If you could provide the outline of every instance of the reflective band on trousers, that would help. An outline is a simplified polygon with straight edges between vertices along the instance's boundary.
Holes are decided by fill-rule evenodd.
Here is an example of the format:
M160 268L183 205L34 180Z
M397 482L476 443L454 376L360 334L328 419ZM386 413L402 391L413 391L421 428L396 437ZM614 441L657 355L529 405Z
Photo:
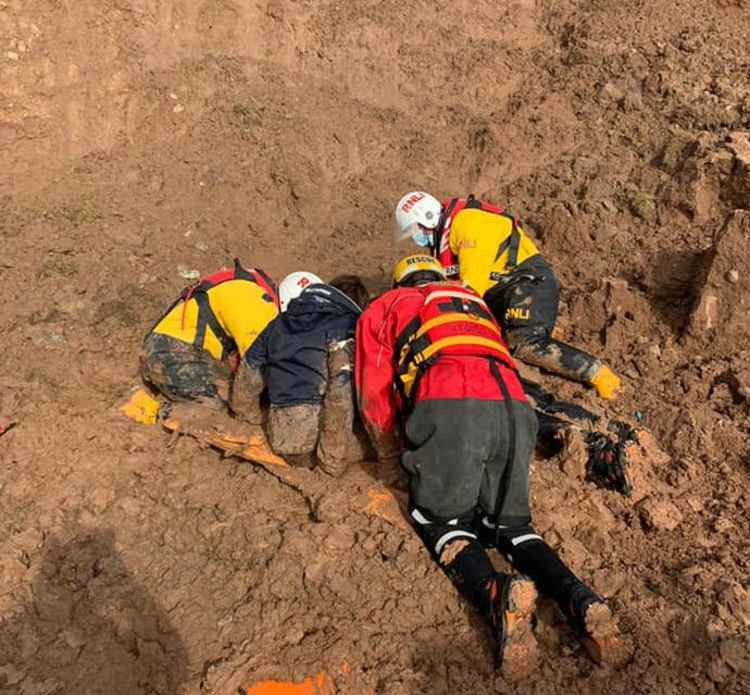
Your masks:
M534 534L525 534L511 539L512 546L520 545L522 543L532 540L543 540L540 535Z
M415 508L411 511L411 515L414 520L421 525L430 525L432 522L425 517L419 510Z
M465 531L457 530L455 531L451 531L442 535L437 542L435 546L435 551L436 555L439 555L446 544L453 539L461 537L476 540L477 536L475 534Z

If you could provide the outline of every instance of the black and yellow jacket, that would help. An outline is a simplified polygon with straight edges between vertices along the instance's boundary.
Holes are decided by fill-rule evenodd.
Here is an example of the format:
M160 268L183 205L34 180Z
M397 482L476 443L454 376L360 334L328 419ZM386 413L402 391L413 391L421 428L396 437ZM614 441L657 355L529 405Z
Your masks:
M260 269L244 270L236 259L234 270L222 271L202 279L196 286L186 289L156 324L151 332L169 336L206 350L217 360L221 360L231 352L237 352L242 358L266 327L278 314L276 291L272 282Z
M443 219L438 231L437 254L449 277L458 277L482 296L501 279L531 258L539 255L539 250L523 229L518 220L510 213L496 206L477 200L471 196L465 199L459 198L444 202Z

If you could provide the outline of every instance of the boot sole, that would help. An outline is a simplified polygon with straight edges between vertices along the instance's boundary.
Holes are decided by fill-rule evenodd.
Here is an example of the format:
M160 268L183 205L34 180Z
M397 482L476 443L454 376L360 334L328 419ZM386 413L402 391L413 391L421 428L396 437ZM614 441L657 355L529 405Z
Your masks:
M533 633L531 620L536 608L538 594L533 581L523 578L514 578L505 589L506 594L504 603L505 609L503 616L505 638L499 658L504 677L512 681L522 680L530 675L535 669L538 663L538 649L536 639Z
M588 636L581 640L584 647L592 660L598 664L618 667L623 665L632 657L632 652L626 643L621 639L618 626L615 618L609 607L604 603L597 602L590 605L586 612L583 622Z

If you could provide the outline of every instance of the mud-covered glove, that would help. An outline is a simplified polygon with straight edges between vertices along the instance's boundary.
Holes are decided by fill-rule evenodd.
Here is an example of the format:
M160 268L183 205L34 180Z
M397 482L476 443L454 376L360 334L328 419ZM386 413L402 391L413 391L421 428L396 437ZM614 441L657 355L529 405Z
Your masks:
M638 441L637 432L631 427L625 423L615 421L610 424L610 428L613 432L613 437L601 432L586 432L585 437L588 452L587 473L587 479L603 487L617 491L626 496L630 496L633 487L628 474L628 447Z
M603 365L595 375L591 379L591 384L596 389L599 396L604 399L609 400L615 399L621 386L621 382L618 376L607 366Z

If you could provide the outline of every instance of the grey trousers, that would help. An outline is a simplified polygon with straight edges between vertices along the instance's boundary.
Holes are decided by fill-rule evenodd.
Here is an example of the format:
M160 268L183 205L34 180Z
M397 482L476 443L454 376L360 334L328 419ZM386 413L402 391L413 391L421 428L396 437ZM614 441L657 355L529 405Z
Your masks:
M527 403L513 401L473 400L440 400L418 401L406 424L407 447L402 456L402 462L410 475L410 493L412 503L439 519L464 518L478 508L502 525L516 526L530 523L528 475L538 428L536 415Z

